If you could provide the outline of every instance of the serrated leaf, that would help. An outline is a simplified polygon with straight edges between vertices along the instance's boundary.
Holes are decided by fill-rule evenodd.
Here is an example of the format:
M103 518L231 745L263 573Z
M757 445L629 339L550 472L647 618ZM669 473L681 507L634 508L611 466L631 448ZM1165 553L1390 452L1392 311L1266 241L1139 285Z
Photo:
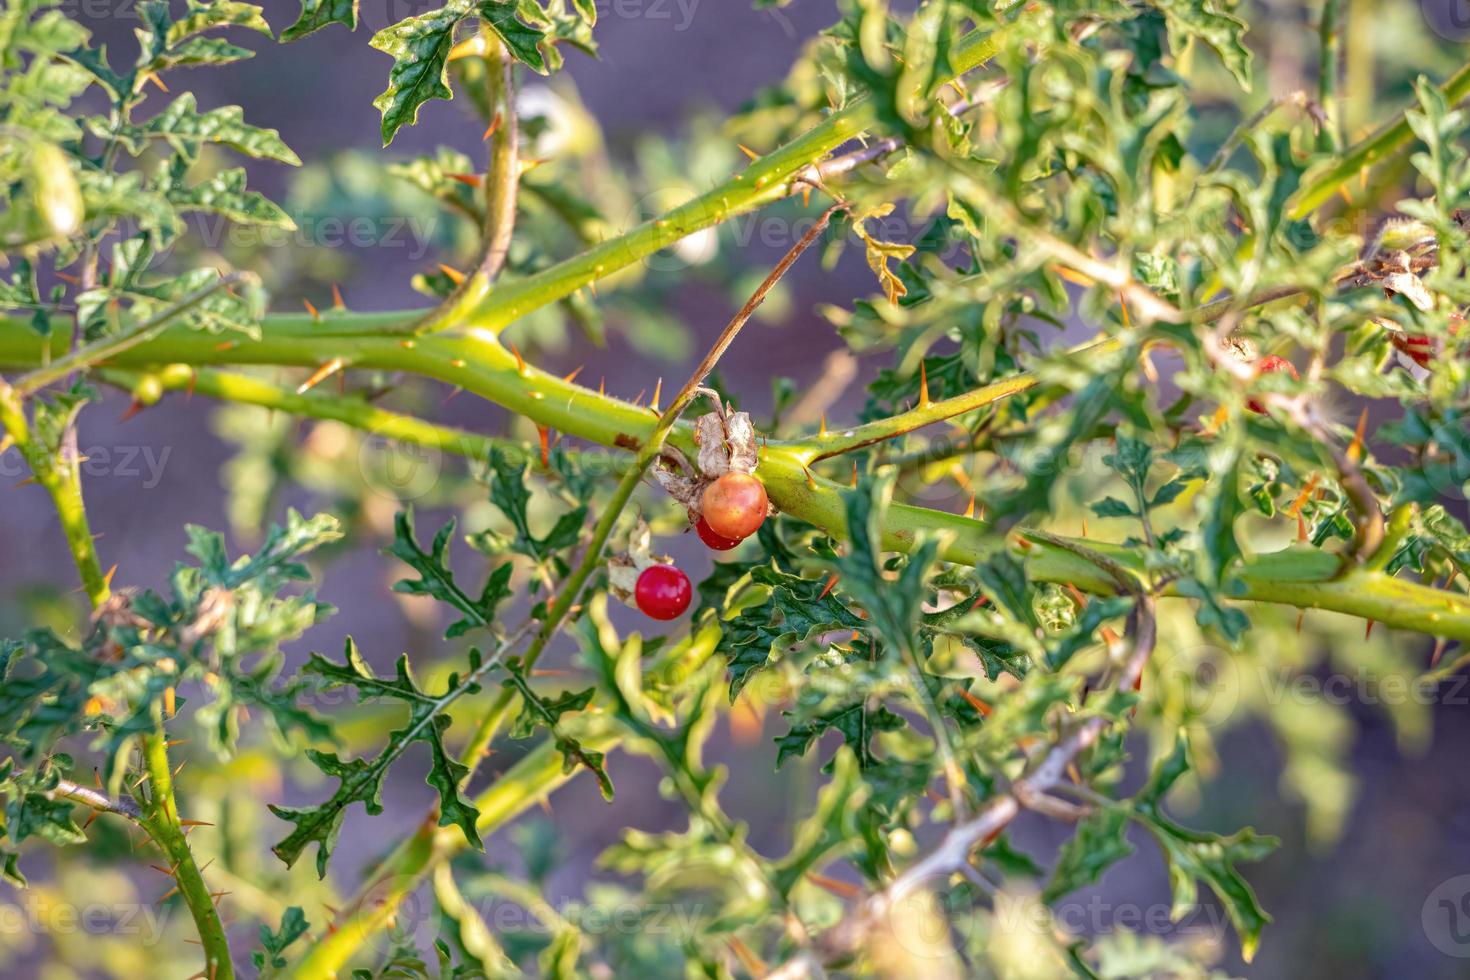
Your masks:
M1132 854L1134 849L1125 836L1130 822L1128 808L1120 806L1106 806L1090 814L1078 823L1075 834L1061 850L1050 882L1042 895L1042 900L1050 904L1081 887L1098 882L1109 867Z
M104 139L114 134L135 155L142 153L151 139L163 139L178 153L191 161L197 159L200 146L205 143L222 144L254 158L273 160L295 166L300 166L301 160L281 139L278 131L248 125L243 120L243 110L238 106L224 106L200 113L194 95L186 92L147 122L139 126L123 126L114 130L102 117L89 117L88 124L94 135Z
M1038 624L1032 603L1024 564L1008 551L1001 551L977 567L976 571L987 594L998 609L1003 610L1016 620L1035 628Z
M301 908L297 906L289 906L282 915L279 930L272 930L268 924L262 923L259 928L259 935L262 949L252 952L252 960L257 969L281 969L288 963L283 955L286 949L308 932L309 924Z
M1235 520L1246 510L1240 494L1240 453L1232 449L1214 480L1201 528L1203 580L1218 586L1225 578L1230 568L1241 553L1234 529Z
M1089 506L1098 517L1111 518L1138 517L1137 512L1128 504L1113 497L1109 496Z
M473 597L458 584L449 566L449 545L456 525L453 518L437 532L429 550L425 551L417 544L412 511L410 507L396 515L394 541L388 551L419 574L418 580L406 579L395 582L393 590L401 594L429 596L449 605L461 614L461 618L450 625L445 633L446 639L461 636L477 628L488 627L494 623L499 604L511 594L510 582L514 568L509 561L499 565L489 575L478 597Z
M1248 91L1252 88L1251 68L1252 54L1245 42L1245 35L1248 29L1246 22L1229 11L1228 5L1216 0L1150 0L1151 4L1163 13L1170 29L1170 42L1177 52L1181 38L1198 38L1215 50L1223 63L1243 89Z
M873 762L869 743L879 732L900 730L907 727L907 722L881 704L871 710L864 700L794 724L788 732L775 739L778 749L776 766L779 770L788 758L804 756L811 746L829 730L841 733L844 742L853 752L861 767L865 768ZM798 718L798 712L782 712L788 718Z
M583 711L591 702L597 690L593 687L579 692L565 692L554 699L543 698L533 690L523 668L514 659L505 665L508 675L502 686L519 693L523 709L513 725L512 737L529 738L539 726L551 730L556 748L563 756L563 771L569 773L581 765L594 773L604 798L611 802L615 788L606 770L604 753L588 749L578 740L566 734L560 725L563 715Z
M1188 744L1181 733L1171 753L1159 761L1148 784L1134 801L1135 816L1149 829L1167 860L1173 898L1172 915L1176 921L1197 907L1198 883L1205 883L1220 900L1240 938L1243 958L1248 962L1253 958L1263 926L1272 920L1260 906L1255 893L1236 868L1236 863L1260 861L1280 844L1277 838L1259 835L1248 827L1228 836L1185 829L1166 817L1160 809L1163 797L1189 767Z
M752 583L771 589L768 597L760 605L745 609L725 624L716 649L725 658L730 670L730 696L733 701L752 673L765 667L773 654L824 632L839 630L860 630L866 625L828 590L823 580L804 579L781 571L772 564L751 569Z
M282 32L281 40L289 42L297 40L334 23L342 24L350 30L355 31L358 23L359 0L301 0L301 13L297 20Z
M302 673L322 677L329 687L348 686L357 688L360 702L372 698L390 698L407 706L410 714L404 726L389 733L387 745L376 758L345 761L332 752L308 750L307 757L325 774L340 781L331 798L320 805L307 807L269 806L274 815L295 825L295 830L271 849L288 867L293 865L308 845L317 844L317 871L324 878L348 806L359 801L371 816L382 812L382 783L390 766L414 742L423 741L429 744L431 764L425 781L439 792L439 826L458 825L471 845L483 850L476 824L480 812L459 788L469 769L448 753L442 736L451 722L444 710L458 693L452 685L444 695L432 696L423 691L412 676L406 654L399 658L394 679L378 677L361 655L355 642L348 636L341 665L314 652Z
M886 241L878 238L867 230L866 221L870 218L883 218L893 210L893 204L886 204L854 216L852 225L854 231L864 243L867 261L890 304L895 304L908 293L908 289L901 278L890 266L890 261L902 262L914 254L917 249L913 245Z
M521 16L527 7L518 0L480 0L477 11L483 23L488 24L506 46L514 58L541 74L547 74L549 66L539 47L547 36L546 32L525 23ZM545 18L545 11L537 9L537 13Z
M455 27L471 12L470 0L452 0L440 9L405 19L378 32L370 41L370 46L391 56L395 61L390 69L388 87L372 103L382 114L381 132L384 146L390 144L396 132L403 126L416 122L419 108L432 99L452 100L453 93L448 83L448 55L454 44Z
M235 26L248 29L272 37L271 29L264 18L262 8L256 5L235 0L209 0L205 2L189 0L185 16L173 22L168 28L165 35L166 43L171 47L194 35L214 28Z
M525 460L517 461L497 447L491 450L489 461L493 475L490 488L492 501L510 522L515 532L515 538L508 544L510 548L539 562L545 562L555 557L557 553L572 547L577 543L588 512L585 505L580 505L560 515L546 535L538 536L531 530L529 514L531 495L525 480L528 464ZM493 554L494 548L482 547L482 551Z
M1238 640L1250 626L1249 617L1242 611L1224 604L1223 598L1218 592L1196 578L1188 577L1176 581L1175 586L1178 595L1197 600L1196 618L1200 626L1217 631L1232 643Z
M297 227L293 219L282 209L263 195L246 189L247 174L243 168L233 168L219 173L195 187L170 187L166 193L167 199L180 212L198 211L219 214L236 223L293 230Z

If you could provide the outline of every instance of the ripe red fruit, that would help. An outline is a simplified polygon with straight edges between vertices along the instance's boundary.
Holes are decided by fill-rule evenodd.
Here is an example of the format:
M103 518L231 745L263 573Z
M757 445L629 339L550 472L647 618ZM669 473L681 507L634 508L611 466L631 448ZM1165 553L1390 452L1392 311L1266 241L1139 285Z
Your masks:
M635 600L638 607L643 613L656 620L672 620L684 613L690 605L692 594L691 581L683 571L672 565L655 564L648 567L639 575L635 587Z
M1289 373L1293 380L1299 379L1299 375L1293 364L1285 358L1275 355L1268 355L1259 360L1256 365L1256 375L1285 372ZM1248 410L1258 414L1266 414L1265 404L1256 399L1248 399L1247 404Z
M696 531L700 539L710 548L717 551L729 551L738 545L741 539L724 537L716 533L702 515L696 523Z
M762 483L753 475L742 473L726 473L707 487L702 495L701 510L704 520L715 534L723 538L740 540L753 534L764 521L769 507L767 495Z

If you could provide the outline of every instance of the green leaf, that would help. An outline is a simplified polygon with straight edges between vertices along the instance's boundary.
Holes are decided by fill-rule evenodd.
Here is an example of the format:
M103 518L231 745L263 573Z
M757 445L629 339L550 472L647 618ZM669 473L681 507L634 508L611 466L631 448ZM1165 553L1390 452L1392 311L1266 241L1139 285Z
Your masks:
M1179 38L1196 38L1214 49L1223 63L1244 90L1251 90L1251 52L1244 40L1248 27L1247 22L1229 12L1229 5L1215 0L1148 0L1151 4L1163 13L1170 30L1170 46L1177 52L1181 46Z
M612 801L615 789L605 767L605 753L588 749L578 740L565 733L560 724L564 715L583 711L591 702L597 690L593 687L579 692L566 692L554 699L543 698L534 691L524 670L516 659L505 664L509 676L503 683L504 687L521 694L522 710L512 727L511 736L517 738L529 738L538 727L545 727L552 732L557 750L564 756L564 772L571 772L579 765L593 771L605 800Z
M291 867L310 844L317 844L317 873L324 878L348 806L359 801L370 815L381 814L383 780L392 763L415 741L429 743L431 764L425 781L439 792L439 826L459 825L470 845L484 849L476 827L479 811L459 788L469 769L450 755L442 737L451 720L442 712L462 690L476 691L475 685L461 686L456 675L451 675L447 693L435 697L424 692L411 674L406 653L398 659L395 678L379 678L363 658L351 637L345 643L344 663L338 664L314 652L302 673L322 677L330 688L348 686L357 688L360 702L377 697L401 701L410 711L404 727L389 732L388 743L376 758L344 761L334 753L308 749L307 756L325 774L340 781L330 800L314 807L269 806L275 815L296 825L294 830L271 850ZM472 650L471 668L479 668L479 654Z
M519 462L498 447L491 450L489 461L493 475L491 481L491 500L511 523L516 535L508 544L510 549L541 562L553 559L558 552L569 549L577 543L588 512L585 505L580 505L560 515L550 530L543 536L538 536L531 531L529 515L531 496L525 478L529 463L524 457ZM480 550L488 554L496 551L485 535L475 539Z
M289 42L297 40L334 23L343 24L350 30L357 30L359 0L301 0L302 11L296 22L282 32L281 40Z
M1240 471L1241 459L1238 449L1232 449L1217 470L1201 529L1202 549L1200 554L1204 581L1218 586L1226 577L1232 565L1241 553L1235 534L1234 526L1236 519L1247 510L1240 493Z
M1196 619L1203 628L1215 630L1231 642L1238 640L1250 626L1250 619L1242 610L1225 605L1219 592L1194 577L1184 577L1175 582L1176 591L1181 596L1196 599L1198 603Z
M730 669L730 695L732 702L753 673L765 667L773 657L824 632L858 630L866 626L821 580L806 579L786 573L772 564L753 569L750 574L753 583L770 589L764 603L744 609L724 625L716 652L725 657Z
M900 564L896 576L887 575L882 564L880 527L892 493L893 477L889 474L877 479L868 478L844 496L849 542L848 553L836 562L843 591L864 608L879 632L895 642L916 632L929 591L924 581L937 550L933 540L917 545Z
M900 730L908 726L906 721L882 705L870 710L865 699L792 725L791 730L775 739L778 749L776 768L780 768L789 757L803 757L813 744L829 730L841 733L844 742L853 752L861 767L868 767L873 760L868 742L879 732ZM782 712L787 718L798 719L800 712Z
M1159 762L1148 784L1134 801L1134 816L1150 830L1167 860L1173 898L1172 916L1176 921L1196 908L1198 885L1204 882L1220 900L1240 938L1243 958L1249 963L1257 948L1262 928L1272 919L1260 906L1254 891L1236 868L1236 864L1263 860L1279 843L1278 838L1259 835L1248 827L1228 836L1187 830L1163 815L1160 804L1170 788L1189 767L1187 742L1181 733L1172 752Z
M1008 551L1001 551L975 569L987 593L997 608L1006 612L1013 618L1034 628L1039 625L1031 600L1024 564Z
M459 586L449 566L449 544L456 526L453 518L435 535L429 551L425 551L417 544L412 508L399 512L395 520L395 538L388 551L419 574L419 579L405 579L394 582L393 591L402 594L429 596L449 605L461 614L461 618L450 624L445 634L446 640L461 636L474 629L490 627L495 621L499 604L510 596L513 566L509 561L497 566L489 575L478 597L473 597Z
M172 20L168 0L143 0L136 5L144 26L136 29L140 50L134 77L156 74L178 67L228 64L253 57L253 52L219 39L198 37L197 32L236 23L269 34L269 29L253 5L223 0L213 5L193 4L185 18L177 23Z
M543 75L548 74L548 65L538 46L546 39L546 32L527 25L518 15L525 6L516 0L480 0L476 10L483 23L488 24L504 44L513 57Z
M201 145L205 143L222 144L254 158L273 160L298 167L301 161L281 139L277 131L248 125L243 120L243 110L237 106L226 106L200 113L194 95L186 92L142 126L121 126L114 131L118 139L135 155L141 154L152 139L163 139L177 153L192 162L197 159ZM100 117L90 117L87 122L94 135L104 140L114 133L108 121Z
M283 955L286 949L308 932L309 924L301 908L296 906L290 906L283 912L279 931L272 930L268 924L262 923L259 928L259 936L263 950L252 951L252 960L257 969L279 969L287 966L287 961Z
M1093 812L1078 823L1075 834L1061 850L1052 878L1042 896L1043 901L1050 904L1081 887L1100 881L1103 874L1111 865L1131 855L1135 849L1126 839L1130 813L1125 806L1107 806Z
M381 132L384 146L390 144L395 134L402 126L416 122L420 106L432 99L452 100L453 93L448 83L447 60L454 43L455 28L471 11L470 0L451 0L443 8L408 18L378 32L371 40L370 46L387 54L394 59L389 75L388 87L372 103L382 114Z
M166 35L166 42L171 48L189 37L214 28L233 26L243 27L268 36L273 35L260 6L235 0L209 0L205 2L189 0L186 15L169 26Z
M297 226L287 213L260 193L246 190L247 172L242 168L234 168L219 173L202 183L191 188L171 187L167 192L167 200L181 212L195 211L219 214L236 223L295 230Z

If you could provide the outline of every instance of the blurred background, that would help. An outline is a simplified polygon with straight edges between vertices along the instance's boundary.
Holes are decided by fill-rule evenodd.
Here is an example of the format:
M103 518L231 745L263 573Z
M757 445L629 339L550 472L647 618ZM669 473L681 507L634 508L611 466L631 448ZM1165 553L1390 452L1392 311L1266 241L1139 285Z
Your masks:
M1223 971L1264 978L1470 976L1470 686L1452 682L1426 694L1413 688L1433 643L1314 612L1298 637L1294 612L1265 609L1240 655L1182 650L1176 666L1207 682L1212 780L1182 801L1192 825L1226 831L1245 824L1284 839L1282 848L1247 874L1274 918L1253 965L1239 963L1235 939L1209 898L1184 922L1170 926L1165 868L1149 846L1056 909L1062 923L1078 932L1153 931L1217 950ZM127 420L128 394L116 392L81 416L80 446L88 458L88 500L104 566L118 564L116 585L160 586L183 551L185 522L229 530L235 548L249 550L263 521L296 508L345 512L361 535L321 567L322 597L341 609L292 653L336 652L350 633L380 669L406 649L420 665L458 658L423 605L387 592L403 569L381 553L401 501L415 501L423 535L456 507L471 525L492 520L484 495L452 459L399 450L330 425L306 424L177 394ZM331 28L294 45L259 44L253 61L187 76L204 109L239 103L252 123L276 127L306 167L250 164L251 184L287 206L300 230L264 244L210 225L191 248L262 269L279 310L329 306L334 282L354 311L428 305L411 281L460 255L473 230L406 184L385 179L371 161L455 150L483 168L482 125L464 100L430 104L385 152L371 99L383 86L389 59L366 45L371 33L431 5L364 0L358 33ZM530 156L584 155L602 161L604 220L622 229L733 172L744 162L736 143L750 134L721 129L720 120L784 77L805 43L836 18L834 2L801 0L781 10L755 11L747 0L599 0L599 60L568 52L568 71L553 84L523 78ZM777 209L655 257L623 299L608 297L597 326L558 317L515 327L514 339L548 369L574 370L624 396L678 381L746 294L791 243L790 210ZM857 417L864 386L889 355L828 360L843 344L823 304L845 305L875 288L859 253L806 257L721 364L721 383L758 417L792 401L771 388L772 371L789 378L798 396L828 380L827 413L835 424ZM620 754L610 764L619 792L611 805L582 777L488 845L488 861L517 871L545 860L553 905L611 877L594 860L628 826L652 831L683 826L684 805L661 798L652 767ZM1350 0L1348 9L1347 127L1355 138L1405 101L1416 73L1443 79L1466 57L1470 9L1462 0ZM308 767L277 768L265 739L228 765L194 755L180 778L188 816L215 815L215 847L249 849L247 861L273 862L265 847L284 831L260 804L320 799L322 787ZM0 622L8 636L36 622L71 623L82 603L44 492L26 485L5 493L0 519ZM183 977L193 969L184 913L170 904L155 907L167 940L141 949L136 936L0 928L0 972L50 977L136 974ZM753 703L735 710L714 739L732 774L723 797L731 813L750 822L755 846L776 849L792 816L805 808L816 773L773 769L779 714ZM104 819L94 826L120 858L106 867L86 848L28 854L22 863L36 884L29 899L7 892L2 901L57 903L116 893L148 903L167 889L126 859L130 842ZM1260 71L1255 100L1314 86L1316 5L1271 0L1248 5ZM370 819L354 806L333 865L332 885L350 894L362 866L416 824L433 796L413 759L395 769L385 815ZM535 435L474 398L431 387L416 396L431 417L480 431ZM1237 120L1224 77L1201 69L1196 152L1207 154ZM73 2L66 9L130 59L133 5ZM1039 819L1020 822L1015 843L1044 859L1066 838L1067 828ZM272 897L238 886L236 923L253 942L254 920L279 918ZM969 495L942 474L923 494L931 506L961 510ZM668 545L697 582L707 567L708 553L680 538ZM297 17L294 0L266 0L266 17L278 31ZM0 484L20 484L25 466L14 451L0 457ZM1062 479L1095 488L1101 468L1084 465ZM390 719L370 716L358 738L368 746ZM513 748L486 767L485 779L514 759ZM1374 423L1397 417L1392 405L1374 409ZM289 877L310 892L306 863ZM478 573L473 555L459 548L467 575Z

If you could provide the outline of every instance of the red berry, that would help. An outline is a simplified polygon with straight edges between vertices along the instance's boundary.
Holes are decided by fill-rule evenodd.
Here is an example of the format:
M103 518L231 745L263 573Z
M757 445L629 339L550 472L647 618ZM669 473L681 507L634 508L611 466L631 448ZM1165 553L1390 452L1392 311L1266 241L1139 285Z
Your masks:
M728 473L716 480L705 489L701 503L702 516L712 531L721 538L740 540L753 534L764 521L769 507L767 495L762 483L753 475L741 473Z
M655 564L648 567L640 574L635 587L635 598L638 608L649 617L659 620L672 620L684 613L690 605L692 594L690 580L683 571L672 565Z
M729 551L738 545L741 539L724 537L716 533L709 525L706 519L701 515L696 525L696 531L700 539L710 548L717 551Z
M1299 379L1299 375L1293 364L1285 358L1275 355L1268 355L1259 360L1256 365L1256 373L1257 377L1264 374L1285 372L1289 373L1293 380ZM1247 408L1251 411L1258 414L1266 414L1265 404L1256 399L1248 399Z

